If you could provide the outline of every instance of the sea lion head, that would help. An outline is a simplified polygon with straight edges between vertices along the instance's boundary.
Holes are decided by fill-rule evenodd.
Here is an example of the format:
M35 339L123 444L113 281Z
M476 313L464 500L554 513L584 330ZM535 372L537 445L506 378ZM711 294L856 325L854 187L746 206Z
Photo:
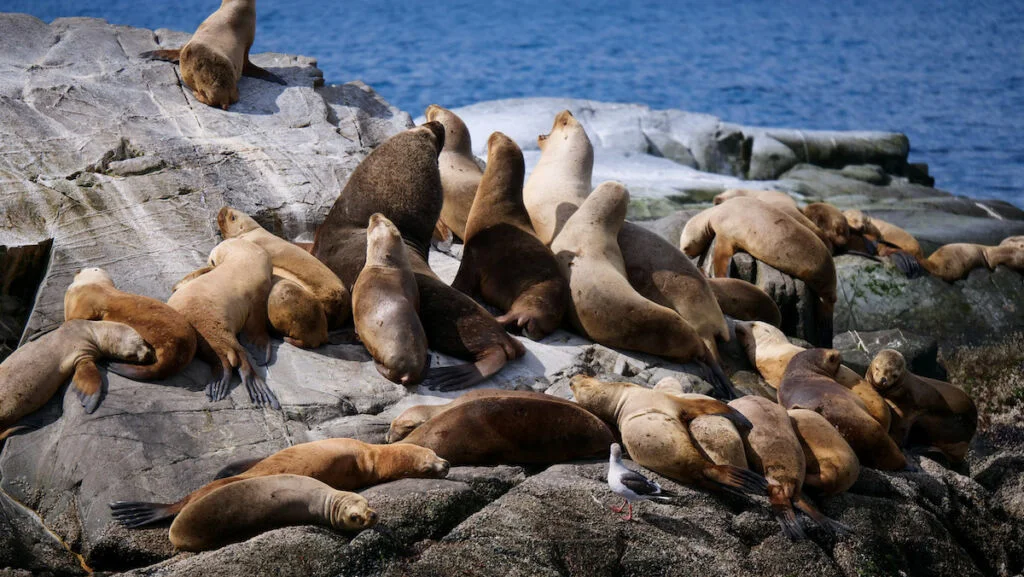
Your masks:
M420 135L430 140L438 155L439 155L445 145L446 137L446 131L445 127L441 122L435 121L429 121L420 126L409 129L409 133Z
M99 284L115 287L111 277L104 269L97 267L89 267L79 270L75 276L72 285Z
M817 358L815 364L829 376L835 376L839 369L842 359L841 354L838 350L832 349L809 349L817 354Z
M333 528L343 531L359 531L370 528L376 524L378 519L377 513L369 507L368 501L359 494L343 491L336 491L331 495L329 504L330 514L330 523Z
M589 149L592 157L593 151L589 138L582 126L569 110L564 110L556 115L552 128L549 134L545 135L539 135L537 140L538 146L543 153L550 144L554 143L559 146L564 143L572 145L582 145L585 141L585 148Z
M869 366L866 377L868 381L879 393L883 393L898 385L906 369L905 359L901 353L892 349L884 349L876 355Z
M232 238L261 227L258 223L248 215L242 212L225 205L219 212L217 216L217 223L221 233L225 239Z
M850 209L843 212L843 214L850 230L858 232L864 232L866 224L870 223L870 218L860 210Z
M826 203L813 203L806 206L803 211L806 217L814 223L826 236L833 247L845 247L849 241L850 228L846 217L835 207Z
M438 122L444 126L445 132L443 145L444 151L458 152L464 154L472 154L471 138L469 130L461 118L451 111L436 104L431 104L426 108L425 117L428 122Z
M380 213L375 213L370 217L367 229L367 256L366 263L378 266L387 266L398 267L403 265L407 260L404 243L399 230L387 217Z
M156 360L154 349L133 329L127 325L103 322L102 325L92 324L97 330L97 339L101 349L111 356L131 362L138 363L150 363Z
M1014 236L1006 238L1000 242L999 246L1007 246L1014 247L1019 249L1024 250L1024 236Z
M392 421L385 439L387 443L396 443L406 437L415 429L437 414L441 406L431 405L418 405L409 408L402 413Z
M622 388L622 383L606 383L594 378L581 374L573 377L570 382L570 386L577 403L603 420L610 422L615 422L615 414Z
M388 458L392 460L391 464L396 470L404 472L403 477L412 478L445 478L450 470L450 463L446 460L441 458L431 449L410 444L390 445L380 450L388 452Z

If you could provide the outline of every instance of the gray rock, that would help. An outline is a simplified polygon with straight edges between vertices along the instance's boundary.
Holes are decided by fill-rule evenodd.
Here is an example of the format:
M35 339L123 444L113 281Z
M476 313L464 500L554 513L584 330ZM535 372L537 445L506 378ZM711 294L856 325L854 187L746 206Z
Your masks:
M10 497L7 493L0 490L0 568L23 570L26 574L62 576L69 575L82 575L86 573L68 547L43 525L36 514ZM0 576L4 571L0 569Z

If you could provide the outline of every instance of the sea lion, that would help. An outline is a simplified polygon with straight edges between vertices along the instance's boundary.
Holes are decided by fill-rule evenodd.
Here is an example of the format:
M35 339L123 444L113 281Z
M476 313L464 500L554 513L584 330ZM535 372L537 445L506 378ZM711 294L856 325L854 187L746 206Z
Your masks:
M777 328L762 322L746 322L735 324L737 337L747 354L750 363L755 366L766 382L772 387L778 389L790 360L805 349L789 342L786 336ZM859 397L861 406L884 430L889 431L891 420L891 412L884 398L864 379L858 373L841 364L834 379Z
M421 382L429 364L426 334L418 316L420 296L400 232L387 218L378 213L371 216L366 232L366 262L353 287L353 313L357 333L375 361L378 370L385 378L400 384L409 385Z
M443 125L445 130L444 145L438 158L438 163L444 195L444 199L439 220L442 226L439 230L446 230L462 240L466 241L466 225L483 172L472 151L471 137L468 129L462 119L452 112L436 104L432 104L426 108L425 117L428 122L436 121ZM438 237L443 240L446 235Z
M250 241L264 249L270 255L274 276L291 281L310 293L323 306L324 322L328 330L338 329L349 320L351 313L351 297L347 288L329 268L310 254L308 250L287 241L267 231L248 215L225 205L219 212L216 219L223 238L240 238Z
M177 515L189 506L219 488L248 479L281 474L300 475L310 477L338 490L357 490L373 485L404 478L443 478L448 474L449 464L429 449L410 445L375 445L348 438L332 438L293 445L255 462L246 462L238 474L216 479L172 504L123 501L110 504L115 520L130 528L140 527Z
M728 464L744 469L748 468L743 441L737 428L728 418L716 415L699 415L688 423L689 432L700 450L716 465ZM673 377L664 377L651 389L685 399L712 399L710 396L684 392L681 383Z
M276 275L272 275L272 284L267 303L267 318L271 327L288 343L297 347L310 349L318 347L328 340L327 318L322 305L312 294L297 283Z
M954 243L940 246L927 259L919 260L920 264L931 274L948 282L952 282L966 278L971 271L977 268L986 268L993 271L998 265L1003 265L1018 271L1024 271L1024 248L1019 248L1011 244L992 247L977 244L963 243Z
M154 351L133 328L124 324L106 321L71 320L66 322L57 329L18 348L0 364L0 441L15 431L12 425L25 416L39 409L72 377L72 387L88 414L94 412L100 403L102 380L95 361L104 358L114 358L132 362L147 363L155 361Z
M999 246L1009 246L1016 247L1020 249L1024 250L1024 235L1019 236L1014 236L1006 238L1000 242Z
M237 83L243 75L259 78L284 85L285 81L270 72L251 63L249 59L249 51L254 40L256 28L255 0L222 0L220 8L204 20L190 39L182 48L158 50L142 53L140 57L180 62L181 79L193 92L195 98L204 104L226 110L239 99Z
M734 409L715 399L687 399L627 383L607 383L582 375L576 375L571 381L570 386L577 401L580 405L607 422L617 424L623 443L633 460L644 467L683 483L714 490L733 488L763 495L767 486L763 477L748 470L729 465L715 465L696 447L687 429L687 424L699 415L718 415L728 418L741 429L750 428L750 422Z
M618 233L617 242L621 251L629 284L646 299L673 310L697 332L717 362L719 358L716 339L728 341L730 337L725 319L705 275L671 243L654 232L631 222L625 222ZM538 237L548 245L591 192L591 181L593 165L593 147L585 131L567 109L557 115L550 134L538 136L538 144L543 153L524 187L524 202Z
M488 162L474 200L462 235L465 245L459 270L451 286L469 295L479 294L485 302L506 312L496 320L507 328L521 329L524 334L534 340L542 339L561 325L569 297L568 285L550 249L534 235L529 216L523 204L522 195L525 166L522 152L516 143L500 132L494 132L488 140Z
M66 321L77 319L88 320L102 320L122 323L132 327L153 347L156 359L152 364L138 365L119 363L108 363L108 370L134 380L162 380L178 373L191 362L197 348L197 335L195 330L181 314L166 304L155 299L118 290L108 273L100 268L93 267L80 270L67 290L64 299L64 317Z
M743 280L734 278L709 278L708 282L723 313L728 316L738 320L747 321L762 321L777 327L781 326L782 318L781 311L773 299L764 291L755 285Z
M740 189L729 189L713 198L713 204L718 205L733 198L742 197L755 198L783 212L814 233L832 251L832 245L829 235L824 231L799 208L794 198L788 194L780 191L770 190Z
M846 249L849 241L850 231L849 225L845 216L839 209L828 203L820 202L809 204L802 209L802 213L815 224L818 229L824 232L829 241L827 245L834 254L842 252Z
M500 389L475 389L462 394L448 403L435 405L416 405L405 410L391 422L386 438L386 443L396 443L408 436L411 432L424 423L442 413L463 403L485 397L507 397L528 398L559 402L572 403L559 397L538 392Z
M704 254L714 239L713 269L715 277L728 277L731 259L736 251L741 250L789 275L802 280L813 290L818 298L816 313L820 342L832 342L832 315L837 296L835 266L829 248L810 231L779 210L754 198L738 197L701 212L686 223L680 241L680 246L684 253L692 258Z
M721 370L716 357L694 329L673 310L646 299L630 285L617 238L625 217L630 194L621 183L607 182L599 186L567 221L551 246L562 272L569 280L571 303L569 310L571 323L581 334L603 345L654 354L682 362L696 361L710 368L709 379L721 396L732 398L736 395L731 383Z
M963 461L977 427L977 409L971 398L962 390L948 383L916 375L907 370L905 359L900 352L886 348L876 355L869 366L866 377L869 383L877 389L881 395L891 402L895 416L889 434L900 446L919 445L937 448L956 466Z
M559 400L510 396L493 396L473 399L449 408L417 428L395 445L412 444L429 448L454 465L528 464L546 465L605 454L614 439L611 430L599 419L579 405Z
M428 123L395 135L373 150L355 169L316 235L312 253L335 272L346 286L352 286L364 265L366 256L366 229L371 215L379 212L394 223L410 250L408 254L420 294L420 317L430 348L456 357L474 359L474 363L432 369L427 378L429 386L447 390L466 388L480 382L499 371L508 361L522 356L526 351L521 343L507 334L488 312L470 298L441 281L426 263L430 242L441 207L443 197L437 159L444 142L444 126L437 122Z
M813 411L804 409L792 409L787 412L794 430L802 446L807 467L803 483L825 496L838 494L847 490L855 483L859 475L860 464L854 451L831 423L819 414Z
M879 248L879 255L888 256L895 251L903 251L918 259L923 259L924 255L919 243L912 235L902 228L875 217L870 218L871 227L882 236L872 239L874 232L869 230L865 231L867 238L877 241L881 241ZM847 215L848 222L851 215Z
M193 273L175 285L174 291L167 303L184 316L199 334L198 353L211 367L212 377L206 388L206 394L213 402L226 398L233 371L237 368L252 401L258 405L280 409L277 398L253 368L246 352L235 336L241 331L255 347L263 352L264 362L270 359L270 340L267 331L267 305L272 279L271 259L265 250L250 241L235 238L225 240L216 246L209 256L209 266Z
M218 489L191 504L174 520L169 530L169 540L180 551L204 551L243 541L270 530L289 526L315 524L332 528L337 531L356 532L372 527L377 522L377 516L364 497L355 493L336 490L321 481L301 475L281 474L244 480Z
M882 427L864 410L863 405L855 394L835 381L835 376L840 366L841 354L833 349L811 349L795 354L790 361L778 390L779 403L787 409L808 409L819 413L835 426L854 451L862 464L882 470L900 470L906 468L906 460L904 455Z

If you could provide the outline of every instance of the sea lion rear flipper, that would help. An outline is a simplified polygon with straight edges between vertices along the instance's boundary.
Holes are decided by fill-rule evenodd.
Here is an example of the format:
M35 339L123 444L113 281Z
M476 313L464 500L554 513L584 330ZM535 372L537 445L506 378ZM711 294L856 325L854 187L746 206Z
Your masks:
M790 540L795 541L807 539L797 519L790 499L785 493L781 484L771 481L768 488L768 494L771 507L776 518L783 532Z
M917 258L910 254L904 251L898 251L890 254L889 257L892 263L909 278L917 278L925 275L927 272Z
M732 382L721 368L720 364L709 355L708 361L696 361L704 370L706 380L711 384L714 389L715 396L720 399L729 400L740 398L744 395L737 390Z
M139 56L141 58L174 62L179 62L180 54L181 49L161 49L141 53Z
M823 528L837 535L847 535L852 533L852 530L847 526L824 515L812 504L805 494L801 493L797 498L793 500L793 504L807 515L817 524Z
M247 471L265 458L261 457L258 457L231 462L216 473L214 480L222 479L239 475Z
M430 368L422 384L429 389L445 392L465 389L474 386L499 371L506 363L509 357L504 348L496 347L491 349L480 359L475 363L468 363L444 367ZM517 345L522 346L518 341L514 341Z
M255 371L247 359L243 357L239 369L244 384L249 394L250 400L255 404L261 407L268 406L276 410L280 410L281 406L275 395L260 376Z
M287 85L287 82L275 74L254 64L247 59L244 64L243 69L243 75L246 76L257 78L281 85Z
M75 372L72 381L72 386L81 403L84 408L86 413L90 414L94 412L100 403L101 397L102 381L98 368L92 359L84 359L76 364Z
M109 504L114 520L126 528L137 528L177 516L180 508L173 504L154 503L148 502L118 501Z
M764 477L747 469L743 469L730 465L715 465L704 469L703 474L710 481L716 484L721 488L738 489L749 494L766 495L768 484Z

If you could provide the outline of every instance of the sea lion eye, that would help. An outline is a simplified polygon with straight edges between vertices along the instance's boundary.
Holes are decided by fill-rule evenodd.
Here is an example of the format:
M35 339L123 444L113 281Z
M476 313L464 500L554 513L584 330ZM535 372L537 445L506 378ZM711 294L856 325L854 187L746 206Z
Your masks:
M352 523L357 523L359 519L359 516L356 514L350 514L349 519Z

